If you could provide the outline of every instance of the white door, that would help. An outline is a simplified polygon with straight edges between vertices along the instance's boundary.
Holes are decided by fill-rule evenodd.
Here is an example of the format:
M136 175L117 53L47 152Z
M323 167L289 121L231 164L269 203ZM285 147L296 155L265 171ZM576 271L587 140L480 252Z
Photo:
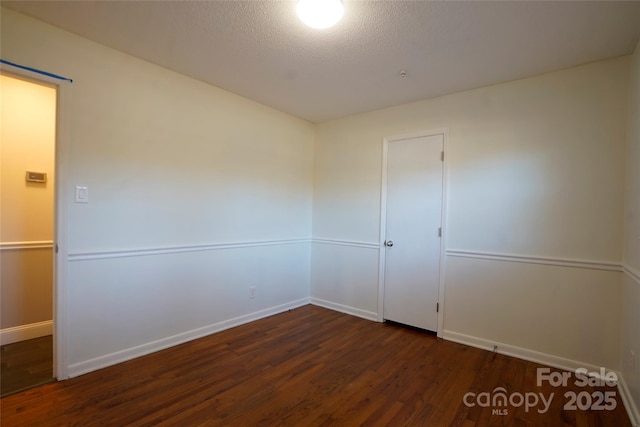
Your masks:
M437 305L438 301L440 272L443 175L443 161L444 139L443 134L388 141L387 162L385 252L383 318L389 320L432 331L437 331L438 321Z

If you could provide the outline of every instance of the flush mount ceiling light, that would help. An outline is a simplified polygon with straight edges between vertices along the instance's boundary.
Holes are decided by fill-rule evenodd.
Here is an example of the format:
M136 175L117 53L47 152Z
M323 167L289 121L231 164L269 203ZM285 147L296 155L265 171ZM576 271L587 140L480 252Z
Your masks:
M297 3L297 13L300 19L307 25L314 28L321 29L330 27L336 24L341 18L344 11L344 7L341 0L299 0Z

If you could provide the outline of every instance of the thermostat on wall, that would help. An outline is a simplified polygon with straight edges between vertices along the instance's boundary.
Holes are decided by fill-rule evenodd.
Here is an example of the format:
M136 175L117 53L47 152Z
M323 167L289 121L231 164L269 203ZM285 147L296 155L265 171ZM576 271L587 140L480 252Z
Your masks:
M26 174L26 182L46 183L47 179L47 174L42 172L37 172L27 171Z

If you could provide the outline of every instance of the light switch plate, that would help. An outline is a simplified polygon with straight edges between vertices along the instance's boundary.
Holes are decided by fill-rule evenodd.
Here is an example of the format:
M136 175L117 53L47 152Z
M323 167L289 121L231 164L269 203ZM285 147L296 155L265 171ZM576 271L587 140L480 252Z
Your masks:
M76 186L75 189L75 203L87 203L89 202L88 193L88 187L86 186Z

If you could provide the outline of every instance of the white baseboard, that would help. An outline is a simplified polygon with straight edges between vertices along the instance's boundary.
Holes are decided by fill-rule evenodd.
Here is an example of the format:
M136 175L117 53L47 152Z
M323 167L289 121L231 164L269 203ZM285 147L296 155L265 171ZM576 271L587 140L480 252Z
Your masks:
M574 372L577 368L586 368L590 372L598 372L601 367L587 363L561 357L524 348L459 333L446 330L443 333L443 339L478 348L490 351L494 351L494 345L497 346L497 353L560 369L566 370ZM618 372L605 367L607 371Z
M497 353L514 357L548 366L573 372L579 368L586 368L590 372L599 372L601 367L528 349L471 336L451 331L444 330L443 335L444 339L462 344L490 351L493 351L494 345L497 346ZM618 378L617 387L626 410L631 422L634 427L640 427L640 416L638 409L622 376L619 372L605 367L607 372L615 372Z
M378 317L378 313L352 307L329 301L313 297L309 299L311 304L358 317L373 321L377 321Z
M16 342L37 338L49 335L52 335L53 322L51 320L2 329L0 331L0 345L10 344Z
M217 323L185 332L165 338L116 352L85 361L70 365L68 369L68 377L74 377L136 358L190 341L263 318L267 317L309 304L309 297L297 300Z
M626 384L622 375L618 374L619 381L618 382L618 390L631 422L634 427L640 427L640 412Z

